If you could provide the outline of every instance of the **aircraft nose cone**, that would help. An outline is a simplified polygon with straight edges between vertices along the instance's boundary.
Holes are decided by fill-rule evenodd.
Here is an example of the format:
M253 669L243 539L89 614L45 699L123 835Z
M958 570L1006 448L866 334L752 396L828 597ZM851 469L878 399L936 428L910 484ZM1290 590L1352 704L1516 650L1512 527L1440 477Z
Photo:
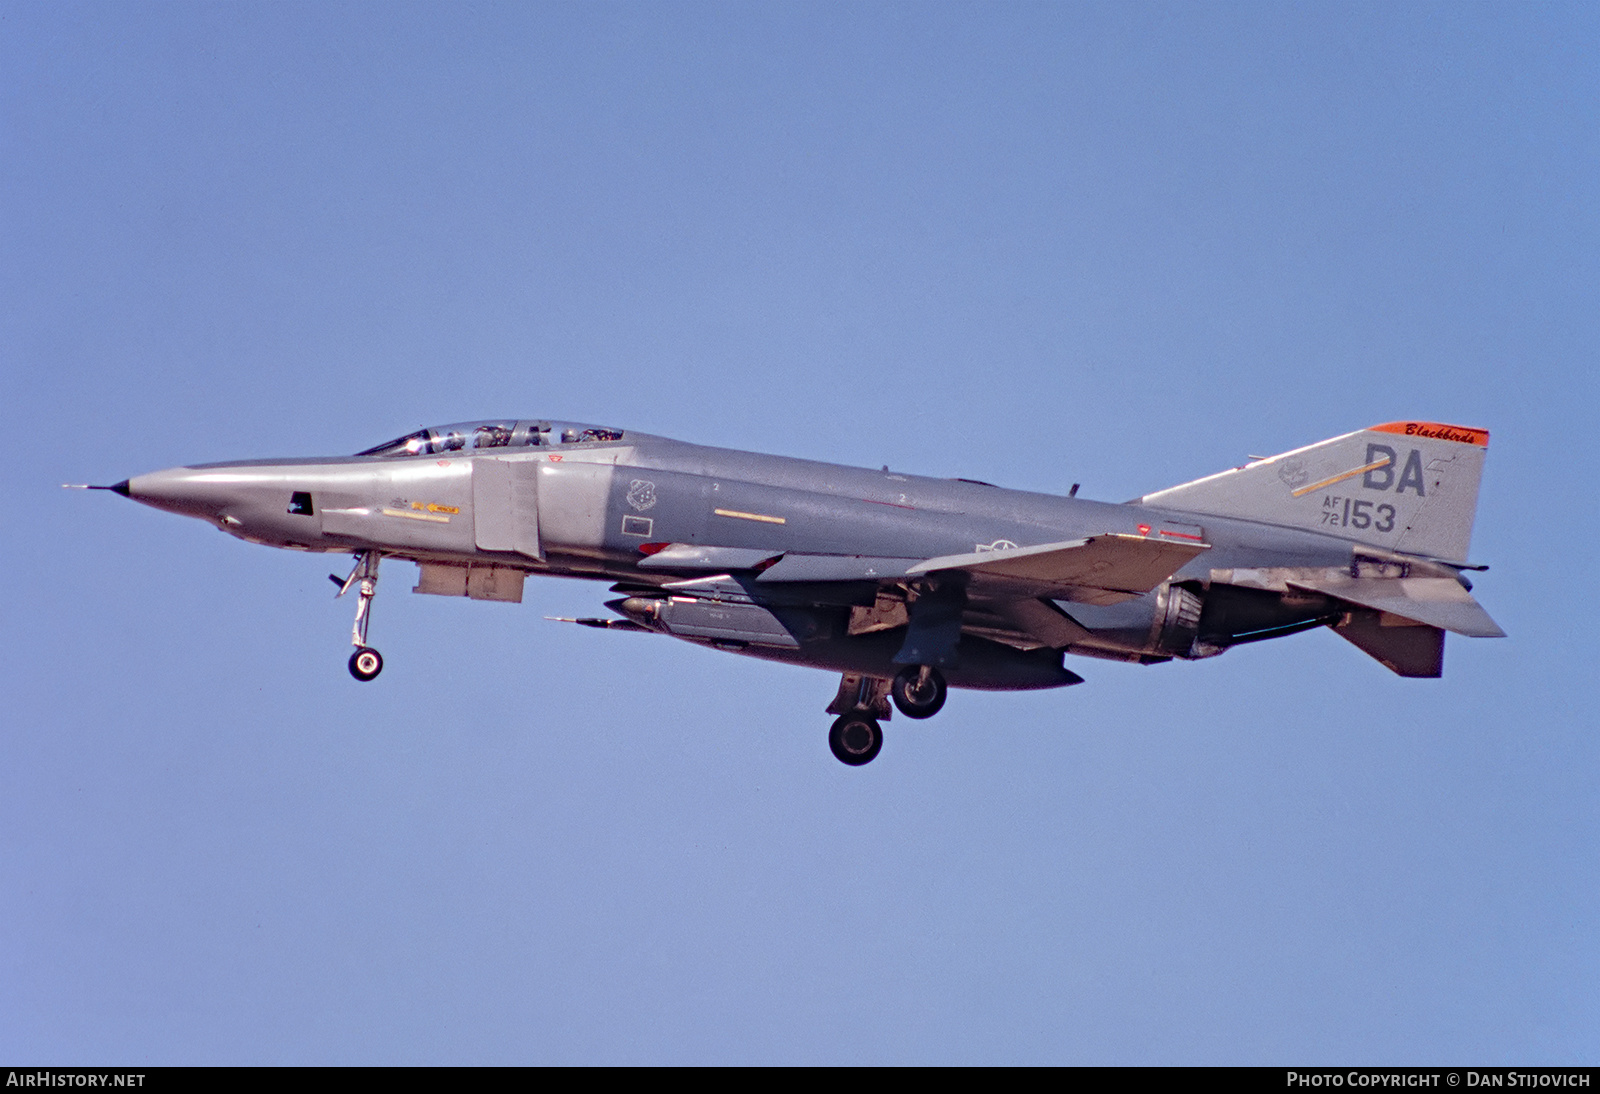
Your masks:
M134 476L120 484L118 492L134 500L162 510L212 520L233 500L236 492L227 481L228 476L209 470L180 467Z

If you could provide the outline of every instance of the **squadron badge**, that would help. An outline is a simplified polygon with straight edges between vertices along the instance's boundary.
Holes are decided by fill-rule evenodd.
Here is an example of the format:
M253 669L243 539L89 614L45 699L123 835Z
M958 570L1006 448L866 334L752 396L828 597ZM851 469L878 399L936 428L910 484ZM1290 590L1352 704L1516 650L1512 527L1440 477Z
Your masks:
M636 511L643 512L653 507L656 503L655 483L645 480L636 479L631 481L629 490L626 496L627 503Z
M1278 469L1278 476L1292 491L1306 484L1311 475L1301 459L1297 458L1284 461Z

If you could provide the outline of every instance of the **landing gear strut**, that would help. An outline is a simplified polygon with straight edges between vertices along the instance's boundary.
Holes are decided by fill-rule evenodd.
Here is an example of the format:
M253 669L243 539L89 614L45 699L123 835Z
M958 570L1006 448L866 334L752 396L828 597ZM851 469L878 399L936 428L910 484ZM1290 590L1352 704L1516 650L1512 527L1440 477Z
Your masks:
M383 662L381 654L367 644L368 625L370 621L370 606L375 594L381 555L376 551L366 551L359 555L355 567L341 585L338 596L342 596L354 586L358 586L358 601L352 633L352 643L356 648L348 663L349 672L357 680L367 682L376 678L382 670Z
M837 760L852 766L860 766L872 761L882 748L883 738L880 720L886 720L893 714L888 695L889 681L853 673L846 673L842 676L838 693L827 709L828 713L839 715L828 734L830 747Z
M890 687L890 694L895 706L907 717L915 719L927 719L940 711L947 698L947 686L941 673L931 665L906 666L895 676Z

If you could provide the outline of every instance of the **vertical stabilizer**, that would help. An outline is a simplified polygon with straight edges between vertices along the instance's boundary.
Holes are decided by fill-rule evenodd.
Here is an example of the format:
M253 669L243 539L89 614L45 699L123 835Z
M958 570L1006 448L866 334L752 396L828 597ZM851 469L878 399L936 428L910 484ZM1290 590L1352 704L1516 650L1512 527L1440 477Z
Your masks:
M1485 430L1409 420L1374 426L1144 496L1139 503L1164 509L1244 519L1311 530L1386 549L1459 562L1466 562L1489 433Z

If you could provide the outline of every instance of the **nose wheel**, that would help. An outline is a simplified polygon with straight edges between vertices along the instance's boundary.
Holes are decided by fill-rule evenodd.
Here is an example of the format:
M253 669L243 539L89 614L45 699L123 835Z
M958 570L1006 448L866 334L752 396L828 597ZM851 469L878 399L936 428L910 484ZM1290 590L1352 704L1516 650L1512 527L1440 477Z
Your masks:
M348 577L342 582L336 598L343 595L353 587L358 588L358 601L352 633L352 643L356 648L348 662L349 671L356 680L366 682L374 679L382 672L383 662L381 654L367 644L367 638L371 604L375 594L381 555L376 551L367 551L359 555L355 566Z
M382 655L376 650L369 647L363 647L356 650L351 656L348 663L349 671L354 678L362 682L370 681L378 676L383 666Z

